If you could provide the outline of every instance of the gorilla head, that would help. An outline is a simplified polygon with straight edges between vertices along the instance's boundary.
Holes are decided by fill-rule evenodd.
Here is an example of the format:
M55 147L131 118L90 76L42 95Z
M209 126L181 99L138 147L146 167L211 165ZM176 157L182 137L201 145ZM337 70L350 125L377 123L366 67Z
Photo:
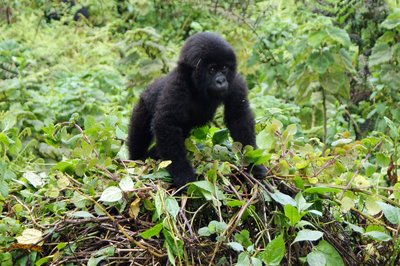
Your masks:
M205 97L213 97L219 99L223 97L228 92L229 84L231 84L235 76L236 70L236 57L231 45L219 36L215 34L207 32L203 32L194 35L187 39L181 51L178 63L179 67L191 73L192 81L196 88L203 91Z

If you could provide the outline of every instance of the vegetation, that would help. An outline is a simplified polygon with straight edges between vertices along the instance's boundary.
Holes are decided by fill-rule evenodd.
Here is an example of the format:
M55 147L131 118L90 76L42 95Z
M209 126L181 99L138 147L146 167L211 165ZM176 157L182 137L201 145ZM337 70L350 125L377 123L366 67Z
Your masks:
M396 0L377 1L343 0L192 1L130 0L109 1L81 0L73 6L61 1L29 0L1 0L0 8L0 265L315 265L398 265L400 261L400 184L398 177L400 166L400 3ZM232 142L223 123L220 109L212 124L194 130L185 143L198 175L198 181L190 184L184 194L177 194L165 169L169 161L129 161L124 143L131 109L143 89L153 80L173 68L181 45L188 36L199 31L217 31L231 43L238 55L239 71L247 78L252 106L257 122L257 151ZM261 181L249 177L242 168L250 163L263 164L271 170L270 176ZM90 17L74 20L75 11L88 7ZM59 13L59 19L48 19L50 12Z

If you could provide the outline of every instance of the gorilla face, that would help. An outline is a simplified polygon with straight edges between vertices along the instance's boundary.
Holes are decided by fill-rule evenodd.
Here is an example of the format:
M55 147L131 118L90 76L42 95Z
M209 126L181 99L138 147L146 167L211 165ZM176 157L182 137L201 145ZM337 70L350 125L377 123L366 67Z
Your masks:
M205 70L206 70L205 79L206 82L205 87L211 97L222 98L225 96L228 91L229 86L229 82L228 78L229 70L228 66L224 65L220 65L212 64L208 66L207 66Z

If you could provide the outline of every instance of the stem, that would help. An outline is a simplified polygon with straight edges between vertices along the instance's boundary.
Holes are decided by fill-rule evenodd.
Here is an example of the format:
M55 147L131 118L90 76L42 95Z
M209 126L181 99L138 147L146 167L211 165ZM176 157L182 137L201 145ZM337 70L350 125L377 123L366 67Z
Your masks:
M327 113L326 98L325 91L323 87L321 87L322 95L323 114L323 129L324 131L323 136L323 140L324 146L322 151L322 155L323 157L327 148Z

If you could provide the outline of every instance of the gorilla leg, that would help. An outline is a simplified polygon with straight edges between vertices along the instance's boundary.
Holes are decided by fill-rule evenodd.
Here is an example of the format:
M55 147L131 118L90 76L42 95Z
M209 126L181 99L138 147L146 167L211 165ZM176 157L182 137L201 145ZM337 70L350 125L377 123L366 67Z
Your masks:
M155 117L154 121L154 130L156 138L156 149L160 157L164 160L170 160L173 162L166 168L172 177L175 186L179 188L187 184L186 183L195 181L195 171L186 157L186 151L184 143L186 131L172 122L167 120L169 119L163 114Z
M132 160L144 160L147 156L147 150L152 140L153 136L150 128L152 115L146 108L144 103L141 99L138 104L134 108L132 112L129 129L127 142L129 153L129 158Z

